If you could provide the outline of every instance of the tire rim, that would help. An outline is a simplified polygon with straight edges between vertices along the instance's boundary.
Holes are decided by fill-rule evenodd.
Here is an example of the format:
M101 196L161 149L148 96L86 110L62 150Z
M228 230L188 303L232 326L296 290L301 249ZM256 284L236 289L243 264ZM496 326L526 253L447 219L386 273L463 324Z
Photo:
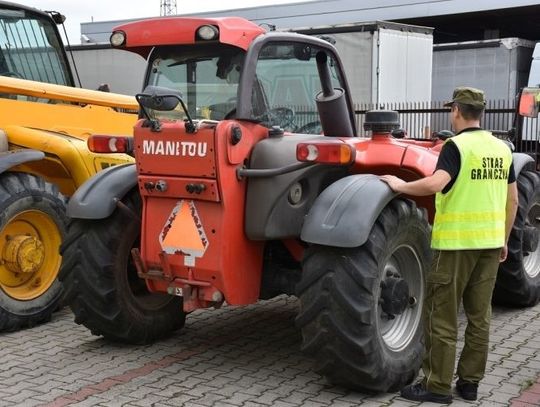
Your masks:
M538 244L535 251L527 253L527 254L523 259L523 263L525 271L531 278L534 278L540 274L540 244ZM535 203L530 209L527 218L527 224L537 229L537 233L540 233L540 203Z
M409 345L415 336L420 324L422 304L424 295L424 273L422 264L414 248L409 245L401 245L396 248L386 263L383 272L383 280L389 274L398 275L408 283L409 289L409 297L414 300L411 304L403 313L396 315L394 319L390 319L382 310L379 305L379 326L381 336L387 347L396 352L400 351Z
M2 246L0 250L1 259L0 264L0 286L8 295L17 300L24 301L32 300L40 296L48 290L57 278L61 262L61 257L59 253L59 249L62 239L61 231L52 218L46 213L36 210L29 210L21 212L11 219L0 232L0 241Z

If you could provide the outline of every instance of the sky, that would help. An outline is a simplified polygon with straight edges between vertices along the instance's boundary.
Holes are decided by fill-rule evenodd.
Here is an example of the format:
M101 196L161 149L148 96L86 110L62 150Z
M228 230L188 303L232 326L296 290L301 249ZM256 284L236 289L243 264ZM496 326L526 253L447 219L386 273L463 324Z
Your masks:
M66 16L65 25L71 44L80 44L80 23L84 22L116 20L143 17L160 16L160 0L10 0L16 2L43 10L52 10L60 12ZM176 0L178 14L184 14L216 10L222 10L256 6L299 2L308 0L220 0Z

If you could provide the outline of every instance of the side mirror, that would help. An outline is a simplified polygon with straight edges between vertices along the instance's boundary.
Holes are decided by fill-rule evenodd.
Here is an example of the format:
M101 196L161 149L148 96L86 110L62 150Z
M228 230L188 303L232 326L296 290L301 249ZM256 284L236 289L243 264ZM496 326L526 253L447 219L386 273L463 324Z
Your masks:
M147 86L142 93L134 95L137 101L141 107L144 114L148 119L152 131L160 131L161 127L160 122L153 117L148 110L161 111L172 111L180 104L187 118L185 121L186 123L186 132L191 133L196 133L196 127L182 98L183 97L182 93L176 90L163 87L153 86Z
M182 100L182 93L172 89L154 86L147 86L142 93L136 95L136 99L141 106L145 108L160 111L171 111L175 109Z
M312 53L312 49L310 45L304 44L295 44L293 49L294 57L299 60L304 61L308 61L311 59Z
M64 23L66 19L66 17L60 13L56 11L47 11L55 23L55 24L60 25Z
M534 118L538 117L539 112L540 94L540 88L524 88L521 93L519 101L518 111L519 115L526 117Z

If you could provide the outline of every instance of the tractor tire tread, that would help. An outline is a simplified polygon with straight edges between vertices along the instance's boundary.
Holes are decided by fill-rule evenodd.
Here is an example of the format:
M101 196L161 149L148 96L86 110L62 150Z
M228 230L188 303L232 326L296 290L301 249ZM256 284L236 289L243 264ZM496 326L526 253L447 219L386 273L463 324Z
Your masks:
M180 297L169 296L160 308L148 310L140 308L126 287L119 286L119 273L128 271L117 271L114 261L117 249L122 243L122 239L129 239L129 233L139 234L139 224L119 209L107 218L99 220L75 220L69 225L68 236L62 248L64 261L60 274L60 279L66 286L65 300L75 314L75 322L84 325L95 335L100 335L111 341L138 344L146 344L167 336L184 325L185 315L182 310L182 302ZM134 209L139 207L140 198L133 190L124 200L125 204ZM123 254L127 257L131 256L129 248Z
M304 262L304 275L298 286L301 308L295 323L302 330L303 338L302 351L316 357L316 370L334 383L362 391L373 392L397 390L414 378L419 370L423 348L420 340L412 345L412 359L405 362L391 362L376 350L381 346L376 331L375 313L372 308L374 287L377 283L377 275L378 271L375 259L383 250L384 242L392 231L395 231L396 223L419 225L427 235L423 244L429 253L429 227L424 215L412 201L396 199L389 204L375 223L369 240L360 248L353 249L317 246L313 246L307 250Z

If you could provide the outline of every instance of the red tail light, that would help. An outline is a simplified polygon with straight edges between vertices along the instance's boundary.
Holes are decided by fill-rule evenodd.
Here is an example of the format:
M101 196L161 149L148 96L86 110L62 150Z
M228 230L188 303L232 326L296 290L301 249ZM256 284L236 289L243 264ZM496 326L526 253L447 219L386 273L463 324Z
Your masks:
M539 112L539 107L540 93L538 88L523 88L521 96L519 102L519 113L521 116L534 118L538 116Z
M298 161L323 163L327 164L348 165L354 161L356 151L353 146L340 142L329 142L325 143L301 143L297 145L296 157Z
M120 136L98 135L93 135L88 138L87 143L89 150L96 153L131 153L133 150L133 139L130 137Z

